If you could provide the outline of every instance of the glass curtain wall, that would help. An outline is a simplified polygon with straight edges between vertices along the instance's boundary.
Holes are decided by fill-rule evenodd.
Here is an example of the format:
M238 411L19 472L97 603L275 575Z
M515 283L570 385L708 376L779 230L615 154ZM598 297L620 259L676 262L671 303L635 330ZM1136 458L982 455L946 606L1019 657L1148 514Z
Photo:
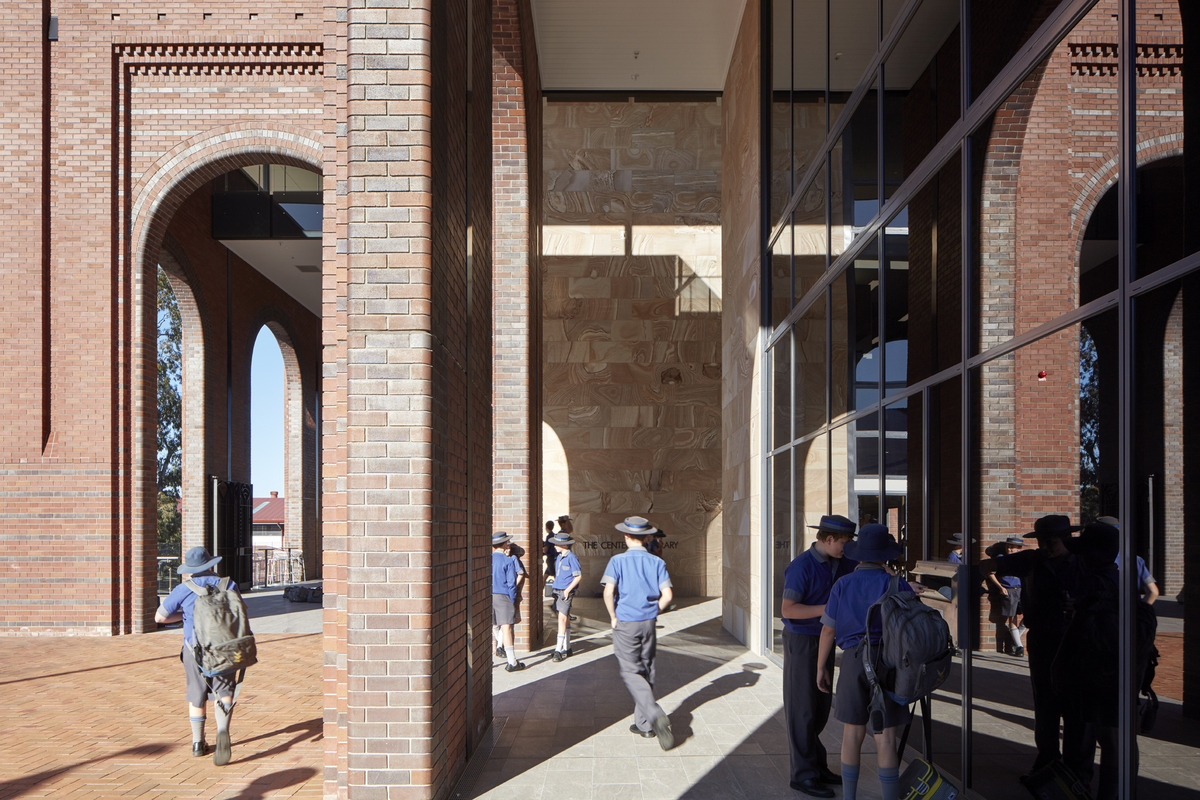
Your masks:
M781 658L778 615L784 567L813 542L811 526L826 512L887 525L906 549L895 567L931 590L923 598L946 616L960 650L951 679L933 696L932 757L939 770L980 798L1028 797L1019 778L1057 756L1072 766L1097 797L1200 798L1200 503L1196 464L1200 464L1200 209L1200 156L1188 158L1186 141L1200 126L1200 81L1184 82L1183 43L1200 40L1200 6L1176 0L964 0L775 0L762 6L771 27L771 143L763 284L770 289L766 355L772 365L770 430L763 432L773 490L765 498L773 543L763 573L775 575L770 653ZM1061 514L1077 529L1104 517L1118 524L1115 564L1070 555L1080 576L1051 625L1042 594L1006 606L1004 598L1020 581L987 580L984 573L1011 550L1036 550L1035 520ZM955 533L967 540L961 567L948 562ZM1082 631L1098 628L1107 634L1091 642ZM1066 536L1070 548L1082 548L1078 532ZM923 740L918 721L909 742Z

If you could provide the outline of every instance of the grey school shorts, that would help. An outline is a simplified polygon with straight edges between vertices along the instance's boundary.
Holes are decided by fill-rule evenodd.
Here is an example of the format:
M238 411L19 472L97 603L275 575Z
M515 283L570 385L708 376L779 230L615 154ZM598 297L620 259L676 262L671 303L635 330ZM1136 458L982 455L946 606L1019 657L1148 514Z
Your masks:
M563 590L554 590L554 610L559 614L569 616L573 597L573 592L569 593Z
M183 664L186 682L186 699L189 704L196 707L204 707L209 694L209 688L196 663L193 650L186 645L181 650L180 659ZM236 673L224 676L215 676L209 679L214 697L219 698L232 696L235 687Z
M836 719L846 724L865 725L869 723L871 690L863 665L858 647L843 650L833 707L833 712ZM911 713L907 707L898 705L885 695L884 727L894 727L906 724L911 720Z
M498 625L511 625L516 624L517 620L516 608L514 602L508 598L506 594L493 594L493 624Z
M993 605L993 613L1003 617L1012 617L1017 616L1020 612L1020 603L1022 587L1009 587L1007 596L997 591L990 593L989 597Z

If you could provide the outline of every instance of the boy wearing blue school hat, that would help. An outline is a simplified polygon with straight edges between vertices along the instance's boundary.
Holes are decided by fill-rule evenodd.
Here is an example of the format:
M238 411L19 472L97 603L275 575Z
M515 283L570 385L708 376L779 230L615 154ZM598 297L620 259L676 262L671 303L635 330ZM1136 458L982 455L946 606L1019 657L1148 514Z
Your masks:
M823 627L820 640L818 688L827 693L832 689L832 671L827 665L834 643L843 649L843 655L833 712L835 717L844 724L841 752L841 767L844 800L854 800L856 796L862 745L869 716L871 689L863 666L861 642L869 634L872 644L882 639L882 620L875 619L868 634L866 622L867 611L888 589L891 576L885 563L902 556L903 549L883 524L864 525L856 541L847 543L844 548L845 556L861 561L854 571L834 584L821 619ZM878 768L883 800L897 800L899 791L898 774L899 758L896 745L896 730L912 718L907 708L895 704L885 694L884 731L875 735L878 757ZM912 592L912 586L900 579L899 589Z
M828 768L826 750L819 737L828 720L832 697L816 688L821 619L834 582L853 571L857 562L843 556L843 546L853 538L857 525L843 516L825 515L816 526L816 541L789 564L785 571L781 612L784 644L783 689L785 714L790 752L790 788L815 797L828 798L836 796L828 786L842 784L842 778ZM834 655L830 650L827 667L832 672Z
M546 541L555 547L557 551L552 589L554 594L554 606L558 619L558 633L555 651L551 661L559 662L573 654L570 645L570 612L573 596L582 579L581 565L570 549L575 542L568 531L561 530Z
M629 517L614 527L624 534L627 551L611 558L603 574L604 600L610 616L613 634L613 647L622 679L635 702L634 722L629 730L645 738L657 738L661 748L666 751L675 745L669 719L654 698L656 639L655 622L659 613L669 606L673 598L672 586L664 561L645 551L645 540L657 530L643 517Z
M526 667L522 662L518 662L515 656L513 627L516 621L516 607L515 603L522 575L518 573L518 564L508 553L508 548L512 538L507 532L499 531L492 536L493 555L492 560L493 586L493 625L498 626L507 663L505 669L509 672L522 670Z

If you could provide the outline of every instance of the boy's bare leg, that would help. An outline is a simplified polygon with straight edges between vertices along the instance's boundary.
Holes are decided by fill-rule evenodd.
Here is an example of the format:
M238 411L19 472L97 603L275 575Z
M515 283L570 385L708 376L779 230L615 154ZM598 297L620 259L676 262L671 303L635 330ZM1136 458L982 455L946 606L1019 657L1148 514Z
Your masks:
M841 755L841 763L857 767L860 763L861 749L866 733L866 725L843 724Z
M899 766L899 755L897 751L896 727L884 728L882 733L874 735L877 748L877 760L879 768L895 768Z

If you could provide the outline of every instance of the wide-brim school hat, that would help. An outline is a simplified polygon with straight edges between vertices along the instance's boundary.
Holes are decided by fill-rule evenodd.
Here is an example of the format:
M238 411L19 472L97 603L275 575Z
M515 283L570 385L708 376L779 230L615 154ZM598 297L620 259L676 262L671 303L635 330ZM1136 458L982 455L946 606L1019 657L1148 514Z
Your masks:
M1116 517L1110 516L1101 516L1096 519L1096 522L1107 524L1119 530L1120 526L1120 522Z
M576 542L570 535L560 531L547 539L547 542L553 545L571 546Z
M823 515L818 525L810 525L809 528L828 533L853 536L857 527L855 523L843 516L839 515Z
M512 540L512 536L508 533L504 531L498 531L492 534L492 545L494 546L506 543Z
M623 533L634 536L643 537L656 533L657 529L652 526L645 518L635 516L627 518L621 523L616 524L615 529Z
M1086 557L1093 557L1106 562L1114 561L1119 553L1119 531L1115 526L1097 521L1086 526L1080 536L1068 538L1064 543L1069 551L1078 555Z
M1023 539L1034 539L1057 536L1065 539L1069 538L1071 533L1081 530L1082 526L1071 525L1068 516L1051 514L1040 518L1035 522L1034 531L1024 534Z
M845 556L857 561L876 562L890 561L903 555L903 548L889 531L885 525L873 523L862 527L856 540L846 543L843 551Z
M955 533L946 539L946 542L956 546L963 546L964 542L964 538L962 533ZM970 543L974 544L977 540L972 538Z
M222 560L222 556L212 557L204 546L196 546L188 549L184 557L183 562L177 569L179 574L192 574L209 570Z
M1013 535L1008 537L1004 541L1005 544L1019 546L1024 546L1024 541L1022 537L1018 535Z

